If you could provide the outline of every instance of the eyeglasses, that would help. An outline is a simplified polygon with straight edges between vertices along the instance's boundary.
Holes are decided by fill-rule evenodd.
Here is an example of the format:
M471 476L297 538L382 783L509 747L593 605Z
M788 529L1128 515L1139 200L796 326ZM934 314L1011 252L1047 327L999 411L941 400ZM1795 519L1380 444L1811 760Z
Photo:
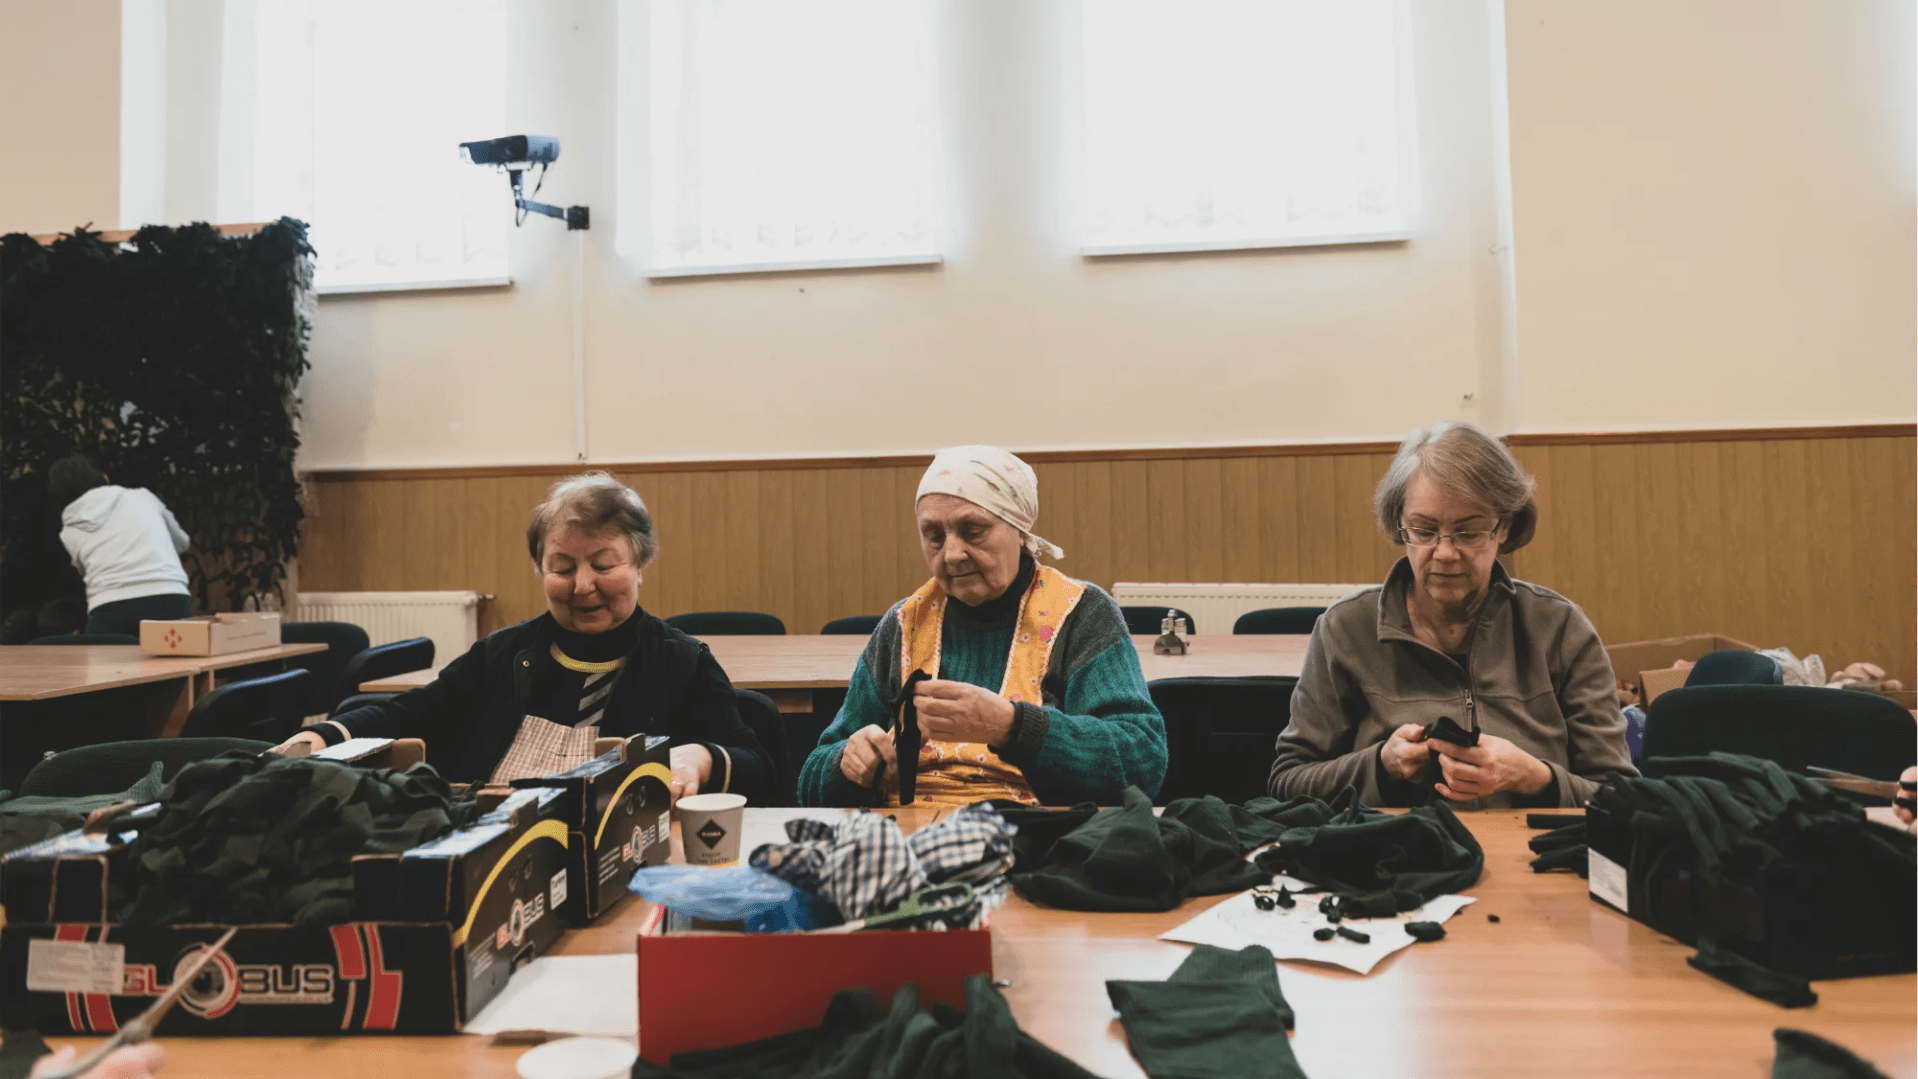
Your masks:
M1405 545L1422 548L1435 547L1448 538L1457 550L1473 552L1481 551L1492 545L1496 535L1496 530L1459 531L1450 533L1442 533L1435 530L1406 526L1401 526L1398 530L1399 539Z

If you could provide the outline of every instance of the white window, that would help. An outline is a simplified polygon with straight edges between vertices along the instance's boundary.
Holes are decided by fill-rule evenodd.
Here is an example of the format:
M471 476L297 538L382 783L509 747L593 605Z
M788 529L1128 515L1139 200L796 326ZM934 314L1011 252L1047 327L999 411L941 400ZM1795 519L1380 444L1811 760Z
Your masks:
M626 41L621 137L645 148L643 155L623 154L630 173L618 245L652 276L939 261L941 228L936 57L931 0L658 0L643 5L631 0L622 6L622 36Z
M1407 238L1417 208L1407 11L1400 0L1084 0L1081 45L1086 193L1085 254L1269 247Z
M219 207L224 221L270 220L286 214L309 222L320 292L496 283L507 280L507 239L512 220L511 197L505 178L461 160L458 143L505 135L505 0L259 0L226 4L221 99Z

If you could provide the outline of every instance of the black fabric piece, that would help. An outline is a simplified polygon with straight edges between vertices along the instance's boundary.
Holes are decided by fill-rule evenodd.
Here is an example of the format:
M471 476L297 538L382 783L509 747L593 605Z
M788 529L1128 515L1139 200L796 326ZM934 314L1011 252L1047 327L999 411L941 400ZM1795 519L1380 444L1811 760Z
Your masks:
M1500 922L1501 920L1499 916L1494 914L1489 914L1486 916L1487 922L1496 924Z
M0 1079L27 1079L32 1067L41 1058L52 1051L35 1027L31 1013L9 1018L5 1025L4 1042L0 1044Z
M1529 841L1528 846L1538 856L1530 863L1534 872L1545 872L1560 869L1574 869L1582 879L1589 874L1587 827L1582 817L1575 822L1534 837Z
M6 853L81 828L90 812L123 802L147 803L157 799L164 787L162 779L163 765L156 761L149 766L147 775L128 789L119 793L74 797L21 797L0 801L0 853Z
M1809 1032L1787 1028L1778 1028L1773 1031L1776 1050L1770 1079L1886 1079L1883 1073L1845 1048Z
M931 680L926 671L915 669L905 682L893 709L898 718L894 728L895 756L897 763L899 801L901 805L912 804L916 795L917 762L923 739L918 723L914 692L918 684ZM880 788L885 779L883 770L876 774L874 792L882 805L884 796Z
M1188 897L1241 891L1268 881L1268 874L1244 860L1241 840L1230 807L1215 797L1176 800L1155 817L1149 798L1135 787L1126 789L1121 806L1102 810L1083 805L1058 815L1067 821L1046 820L1053 811L997 803L1006 819L1020 829L1015 837L1014 887L1027 899L1062 909L1105 911L1170 911ZM1078 823L1062 833L1057 829L1075 819Z
M1239 1079L1246 1076L1304 1079L1285 1034L1295 1018L1280 989L1273 955L1264 947L1252 946L1236 952L1199 944L1166 982L1108 980L1107 991L1125 1029L1130 1051L1152 1079Z
M1420 942L1432 942L1441 939L1445 936L1445 930L1442 924L1430 921L1406 922L1404 927L1406 932Z
M114 921L131 925L222 922L328 925L350 920L352 913L351 859L358 854L398 853L442 836L478 815L471 797L457 797L431 767L420 763L407 770L365 769L324 759L235 754L189 765L160 793L160 817L142 827L127 849L127 870L116 887Z
M1361 944L1370 943L1370 935L1342 925L1336 928L1337 935Z
M1475 729L1469 730L1461 726L1449 716L1442 716L1436 721L1424 727L1425 738L1446 742L1466 748L1478 747L1481 732Z
M1686 959L1689 965L1750 994L1787 1008L1805 1007L1816 1004L1818 997L1811 989L1807 979L1768 968L1708 938L1698 939L1698 954Z
M819 1026L736 1046L674 1055L669 1067L640 1058L632 1068L633 1079L915 1079L938 1076L971 1079L1097 1079L1094 1075L1034 1039L1017 1026L1003 998L986 975L973 975L966 980L966 1012L939 1006L930 1014L919 1007L916 985L909 983L896 992L890 1011L880 1006L868 988L845 989L834 995Z
M1535 830L1554 830L1585 821L1585 814L1580 813L1527 813L1526 818L1526 827Z
M1322 927L1314 930L1313 935L1314 939L1321 942L1333 940L1336 932L1332 927Z
M1321 824L1286 829L1278 838L1278 845L1258 855L1257 866L1266 872L1281 873L1328 888L1357 909L1385 912L1388 902L1393 912L1413 909L1438 896L1461 891L1477 883L1484 869L1484 851L1449 806L1440 801L1391 816L1358 804L1355 789L1346 788L1325 808L1331 811Z

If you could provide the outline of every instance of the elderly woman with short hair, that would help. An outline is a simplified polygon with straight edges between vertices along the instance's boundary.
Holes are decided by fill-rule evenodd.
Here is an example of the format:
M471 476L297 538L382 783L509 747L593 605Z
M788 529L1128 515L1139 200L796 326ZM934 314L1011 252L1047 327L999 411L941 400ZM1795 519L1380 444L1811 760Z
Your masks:
M304 742L311 749L359 736L424 738L428 761L450 780L504 782L565 771L591 758L595 738L649 734L671 738L671 799L702 791L745 793L757 802L776 793L770 760L739 716L731 683L706 646L642 610L637 602L643 569L658 552L651 515L637 493L601 471L559 481L533 515L527 534L528 550L543 581L547 613L493 633L443 668L435 682L392 699L355 710L302 732L280 748Z
M1412 805L1437 795L1465 807L1524 805L1578 807L1611 773L1633 774L1610 661L1592 625L1576 605L1546 588L1512 579L1497 559L1528 544L1537 525L1535 482L1498 440L1469 423L1442 423L1408 436L1376 489L1375 508L1381 529L1407 550L1382 585L1362 590L1329 606L1312 633L1287 728L1280 734L1269 785L1272 796L1329 795L1355 784L1364 803L1375 805ZM1442 716L1467 733L1444 738L1429 735Z
M931 580L887 611L854 669L843 708L802 766L799 799L807 805L898 804L897 732L910 702L921 741L914 766L916 799L937 804L964 804L995 797L1047 804L1117 803L1128 785L1156 794L1167 764L1165 733L1118 605L1105 591L1038 563L1034 556L1063 557L1064 552L1032 532L1038 513L1036 476L1022 460L992 446L963 446L940 451L920 482L915 502L916 527Z

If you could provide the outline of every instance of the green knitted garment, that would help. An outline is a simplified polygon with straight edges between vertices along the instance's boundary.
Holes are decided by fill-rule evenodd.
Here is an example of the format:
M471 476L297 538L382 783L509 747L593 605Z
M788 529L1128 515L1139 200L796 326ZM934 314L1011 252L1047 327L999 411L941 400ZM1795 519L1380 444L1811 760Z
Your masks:
M1060 628L1041 688L1045 707L1021 718L1010 744L993 749L1022 770L1034 794L1045 804L1117 804L1127 785L1155 793L1164 779L1167 756L1164 723L1150 697L1138 659L1117 604L1097 586L1087 585L1085 594ZM799 779L799 800L804 806L866 805L871 793L845 779L838 766L845 739L867 725L891 727L891 703L900 690L900 629L896 604L872 635L852 676L843 708L804 763ZM940 677L1000 691L1012 642L1017 607L991 619L975 619L949 602L942 632Z

